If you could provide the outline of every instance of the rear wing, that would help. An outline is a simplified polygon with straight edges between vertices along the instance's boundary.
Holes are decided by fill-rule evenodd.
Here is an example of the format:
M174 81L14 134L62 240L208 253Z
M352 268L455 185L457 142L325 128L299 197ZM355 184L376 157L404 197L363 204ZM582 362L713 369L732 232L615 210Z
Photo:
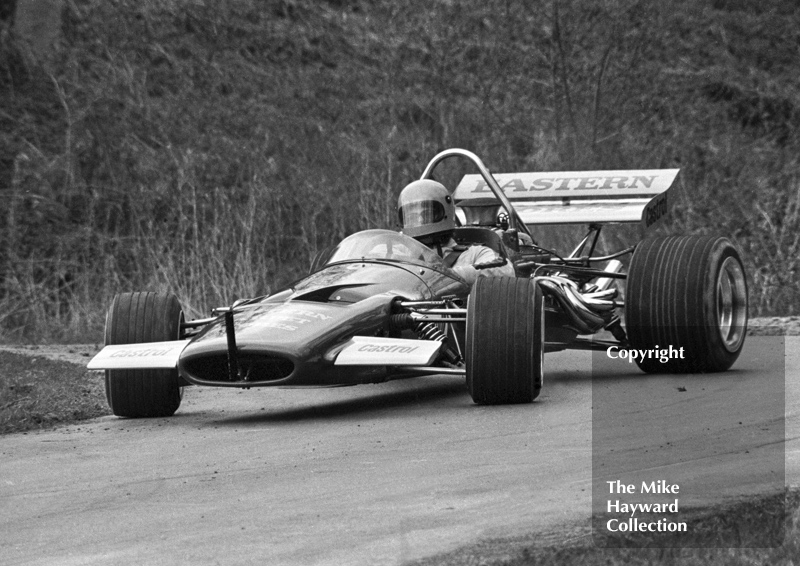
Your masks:
M506 173L493 176L525 225L591 223L640 223L644 228L648 228L660 220L668 211L668 191L680 169L661 169L657 170L628 170L534 173ZM473 199L495 198L494 193L481 174L464 175L454 193L456 206L468 207Z

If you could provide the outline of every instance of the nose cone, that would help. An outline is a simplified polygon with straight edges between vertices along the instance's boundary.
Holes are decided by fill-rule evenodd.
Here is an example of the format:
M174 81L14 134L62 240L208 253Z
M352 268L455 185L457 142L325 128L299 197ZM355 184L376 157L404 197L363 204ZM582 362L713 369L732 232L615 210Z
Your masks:
M331 334L342 318L347 319L348 305L325 303L286 302L274 304L267 303L246 307L234 314L234 328L237 347L241 351L277 351L300 355L305 346L323 336ZM185 349L184 356L211 350L227 350L227 336L224 318L220 318L209 326Z
M265 303L244 307L234 314L234 326L237 355L242 364L259 373L258 381L288 383L306 379L325 365L331 364L322 357L328 350L355 335L373 335L384 326L390 313L393 296L387 294L374 297L353 304L321 303L306 301L290 301L283 303ZM181 355L179 370L190 381L199 384L233 385L228 367L228 340L223 316L218 318L192 340Z

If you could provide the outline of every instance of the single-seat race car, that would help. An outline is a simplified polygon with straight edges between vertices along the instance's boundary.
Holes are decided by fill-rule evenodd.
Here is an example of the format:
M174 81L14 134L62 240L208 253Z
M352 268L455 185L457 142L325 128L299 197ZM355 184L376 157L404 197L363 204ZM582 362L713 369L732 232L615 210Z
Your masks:
M452 194L460 221L453 238L462 246L481 245L496 251L496 260L474 267L479 270L512 262L515 276L480 276L472 286L445 264L438 254L411 237L390 230L372 229L353 234L316 257L309 275L268 296L238 300L230 306L215 309L209 318L186 321L175 295L147 292L117 294L107 314L104 348L89 362L89 369L105 370L106 396L113 413L125 417L170 416L179 408L185 386L250 387L356 385L439 373L464 378L471 398L479 404L527 403L537 398L543 383L544 353L573 348L628 352L644 372L717 372L729 369L742 351L747 325L747 283L740 254L734 243L722 236L643 237L637 244L603 256L594 254L602 226L607 223L639 223L644 231L667 213L669 190L679 170L654 170L492 174L474 153L452 148L433 157L420 178L430 180L437 165L448 158L466 160L478 172L465 175ZM586 236L568 253L539 246L531 232L556 224L588 224ZM682 355L664 357L667 348Z

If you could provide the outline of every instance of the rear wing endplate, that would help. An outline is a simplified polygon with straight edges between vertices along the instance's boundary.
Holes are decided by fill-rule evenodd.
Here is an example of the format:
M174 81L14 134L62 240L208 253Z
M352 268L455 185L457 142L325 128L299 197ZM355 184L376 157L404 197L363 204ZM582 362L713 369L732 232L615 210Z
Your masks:
M626 170L535 173L512 173L494 174L495 179L525 225L589 223L640 223L644 228L648 228L660 220L668 211L668 191L680 169L659 169L655 170ZM471 199L486 199L494 196L492 190L481 175L472 174L464 176L454 192L454 199L458 207L468 207Z

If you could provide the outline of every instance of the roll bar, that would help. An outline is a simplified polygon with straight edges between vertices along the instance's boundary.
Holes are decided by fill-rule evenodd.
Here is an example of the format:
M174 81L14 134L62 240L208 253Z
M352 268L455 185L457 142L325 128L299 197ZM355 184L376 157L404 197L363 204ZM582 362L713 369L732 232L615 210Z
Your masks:
M432 172L439 163L449 158L458 157L465 158L473 163L477 168L480 174L508 214L509 218L509 228L523 232L532 237L528 227L522 221L510 202L489 170L477 155L467 150L456 148L444 150L433 157L424 170L420 179L432 179Z

